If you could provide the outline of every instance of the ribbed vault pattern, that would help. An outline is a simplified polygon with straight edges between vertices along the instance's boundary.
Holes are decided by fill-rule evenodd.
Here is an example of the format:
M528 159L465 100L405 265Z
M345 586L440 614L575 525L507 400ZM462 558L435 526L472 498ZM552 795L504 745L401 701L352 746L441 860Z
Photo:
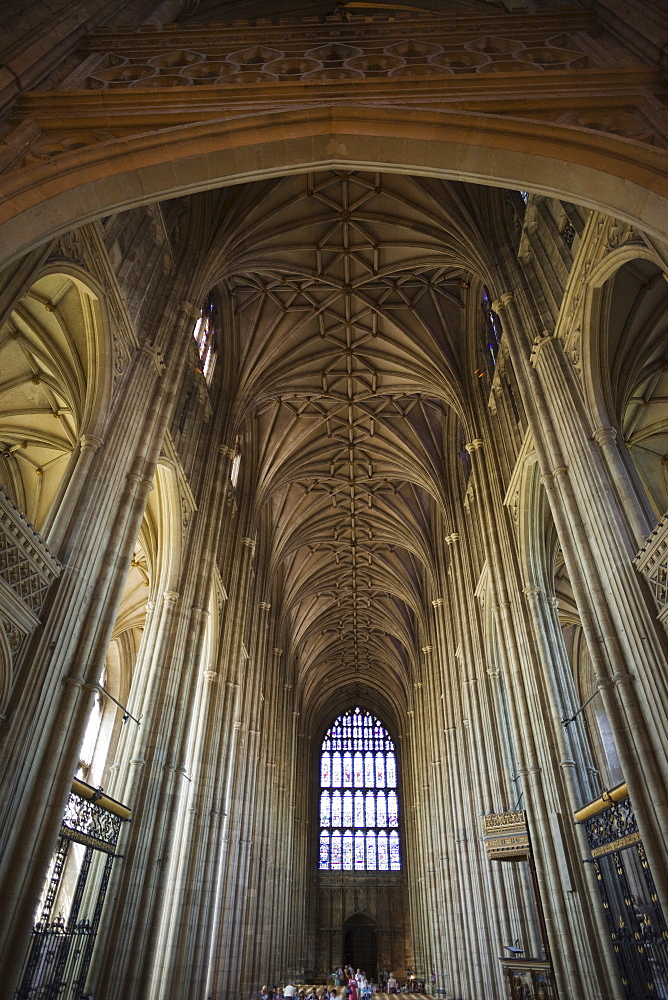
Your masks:
M267 591L284 620L286 643L295 659L305 700L321 701L351 680L404 701L410 669L426 631L426 614L446 516L453 485L446 474L465 416L462 367L468 365L462 333L464 300L471 270L477 270L476 223L465 193L441 182L336 172L286 179L277 184L240 189L222 205L216 272L228 294L235 328L237 359L235 427L241 431L244 470L243 487L255 495L258 538L257 568L265 567Z

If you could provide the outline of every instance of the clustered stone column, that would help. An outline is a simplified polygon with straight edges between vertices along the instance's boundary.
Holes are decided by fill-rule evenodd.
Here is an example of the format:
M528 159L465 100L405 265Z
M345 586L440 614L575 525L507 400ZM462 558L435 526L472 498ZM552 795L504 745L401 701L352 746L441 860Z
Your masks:
M44 627L35 634L29 658L31 666L30 682L17 690L8 729L4 735L1 764L7 789L0 821L2 852L0 883L6 916L0 934L0 961L10 983L18 975L43 882L78 759L78 755L99 680L166 427L169 423L185 357L173 334L173 319L149 348L146 344L138 349L123 374L123 392L108 419L104 438L85 439L79 450L80 467L74 468L48 540L65 565L46 611ZM186 324L178 305L182 284L176 282L167 305L183 330Z

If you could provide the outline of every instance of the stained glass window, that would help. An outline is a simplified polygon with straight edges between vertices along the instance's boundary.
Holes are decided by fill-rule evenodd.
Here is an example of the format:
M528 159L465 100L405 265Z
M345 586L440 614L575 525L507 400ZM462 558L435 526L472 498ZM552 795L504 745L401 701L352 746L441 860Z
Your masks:
M399 808L397 790L397 765L393 741L379 720L358 707L338 718L324 736L320 766L321 777L319 863L322 870L375 871L400 871Z
M343 835L343 855L342 868L345 870L353 870L353 840L351 831L347 830Z
M381 831L378 835L377 843L378 863L378 870L389 870L389 856L387 834Z
M329 753L323 753L321 763L321 787L325 788L330 786L331 780L331 768L330 770L331 758Z
M498 316L492 307L492 302L490 294L487 288L483 287L481 302L483 317L481 336L485 352L491 360L493 366L497 365L499 347L501 342L502 332L500 320Z
M345 791L343 798L343 826L352 826L353 819L352 796L351 791Z
M354 813L355 818L354 823L355 827L365 827L364 804L364 800L363 793L360 791L355 792Z
M212 291L209 295L194 326L192 335L196 345L200 370L208 382L212 378L216 355L216 340L219 335L220 319L222 311L219 298L216 292Z

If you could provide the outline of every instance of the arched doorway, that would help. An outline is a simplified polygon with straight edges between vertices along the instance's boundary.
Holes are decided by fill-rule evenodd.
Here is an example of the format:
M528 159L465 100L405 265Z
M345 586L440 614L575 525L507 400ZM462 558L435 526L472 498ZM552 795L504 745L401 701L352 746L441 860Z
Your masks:
M343 937L344 963L352 966L355 970L359 969L366 973L369 979L378 980L377 955L377 943L376 924L372 917L367 914L356 914L344 922L342 939Z

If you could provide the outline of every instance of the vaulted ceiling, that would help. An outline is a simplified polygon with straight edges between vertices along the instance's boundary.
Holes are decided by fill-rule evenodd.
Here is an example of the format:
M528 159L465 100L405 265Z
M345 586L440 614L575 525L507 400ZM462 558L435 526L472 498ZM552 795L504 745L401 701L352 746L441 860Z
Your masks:
M331 171L221 192L216 240L210 254L211 272L231 304L236 364L225 358L243 455L243 488L253 494L258 532L257 567L265 574L267 597L283 617L286 638L305 698L321 698L351 681L404 696L429 624L427 619L453 495L461 491L464 474L460 456L470 373L478 364L465 336L466 297L474 274L484 273L484 250L470 189L437 181Z

